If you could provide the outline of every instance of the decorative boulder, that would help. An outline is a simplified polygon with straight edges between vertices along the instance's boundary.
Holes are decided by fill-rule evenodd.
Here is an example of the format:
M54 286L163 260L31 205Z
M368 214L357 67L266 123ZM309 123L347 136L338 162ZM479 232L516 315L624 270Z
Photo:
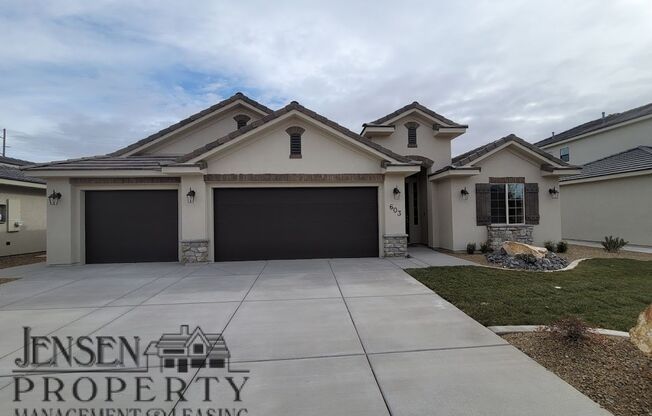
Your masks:
M647 354L652 354L652 303L646 309L639 314L637 325L629 331L631 341L642 351Z
M528 244L511 241L505 241L501 247L507 255L511 256L515 256L519 254L529 254L533 256L538 259L544 258L548 252L547 248L533 246Z

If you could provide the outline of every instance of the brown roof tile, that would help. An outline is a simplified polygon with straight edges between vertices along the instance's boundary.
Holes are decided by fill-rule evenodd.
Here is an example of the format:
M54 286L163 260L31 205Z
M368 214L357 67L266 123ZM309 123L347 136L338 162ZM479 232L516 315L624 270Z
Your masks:
M438 118L453 127L459 127L466 128L469 126L459 124L447 118L424 106L415 101L389 114L369 123L366 123L365 126L377 125L381 125L390 120L406 112L417 109L425 113L434 118Z

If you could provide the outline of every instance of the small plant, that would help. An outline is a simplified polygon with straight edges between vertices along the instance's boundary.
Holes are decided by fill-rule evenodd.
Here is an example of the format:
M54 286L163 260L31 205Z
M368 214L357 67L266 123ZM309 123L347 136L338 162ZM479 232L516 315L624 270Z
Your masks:
M608 252L612 252L614 253L619 251L623 247L629 243L629 242L621 238L617 237L610 236L606 236L604 240L601 244L603 245L604 249Z
M566 253L568 250L568 243L564 241L558 241L556 249L557 249L557 253Z
M578 344L587 340L594 335L591 331L587 323L581 318L574 316L569 316L557 320L553 322L548 326L549 332L551 336L569 343Z
M522 254L516 254L514 257L519 260L523 261L528 264L534 264L537 262L537 258L532 254L520 253Z
M476 243L468 243L466 247L466 250L468 254L474 254L476 250Z
M550 252L555 252L555 243L551 241L547 241L545 242L544 243L544 247Z
M492 250L488 242L484 242L480 244L480 249L481 253L485 254L491 252Z

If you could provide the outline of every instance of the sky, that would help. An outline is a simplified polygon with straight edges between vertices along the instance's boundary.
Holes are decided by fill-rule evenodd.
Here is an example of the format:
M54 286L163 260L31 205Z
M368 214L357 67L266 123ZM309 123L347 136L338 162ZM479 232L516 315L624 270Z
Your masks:
M595 118L652 102L652 9L649 0L481 1L295 1L108 1L100 0L14 1L0 0L0 127L8 129L8 156L40 162L108 153L144 137L240 91L275 110L293 100L359 133L362 123L374 120L414 100L457 122L470 125L467 133L453 140L454 155L512 133L534 142Z

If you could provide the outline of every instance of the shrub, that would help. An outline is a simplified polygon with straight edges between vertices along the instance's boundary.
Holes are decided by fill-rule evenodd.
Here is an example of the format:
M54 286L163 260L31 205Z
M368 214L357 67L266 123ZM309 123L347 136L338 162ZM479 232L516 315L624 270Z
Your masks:
M534 264L537 262L537 258L532 254L528 254L522 253L514 256L516 259L521 260L528 264Z
M483 242L482 244L481 242L480 249L481 253L485 254L492 251L492 250L488 242Z
M566 253L568 250L568 243L564 241L558 241L556 249L557 249L557 253Z
M551 241L546 241L545 243L544 241L544 246L547 250L551 252L555 252L555 244Z
M550 335L555 338L565 341L565 342L577 344L587 340L593 335L587 323L579 317L573 316L570 316L561 318L553 322L548 326Z
M474 254L476 250L476 243L468 243L466 247L466 250L468 254Z
M606 236L604 240L601 244L603 245L604 249L608 252L617 252L624 246L630 242L618 237Z

